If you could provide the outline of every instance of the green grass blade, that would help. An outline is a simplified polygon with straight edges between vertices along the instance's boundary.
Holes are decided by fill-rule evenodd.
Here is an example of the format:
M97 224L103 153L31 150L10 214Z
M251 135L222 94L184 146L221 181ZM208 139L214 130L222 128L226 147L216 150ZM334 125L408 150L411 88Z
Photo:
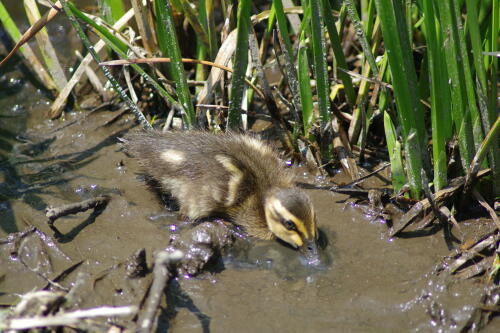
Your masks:
M344 34L344 29L346 25L346 18L348 14L347 13L347 7L345 3L346 2L342 2L342 5L340 9L338 19L336 25L336 27L339 33L338 34L339 36L343 36Z
M210 45L205 44L197 35L196 40L197 44L196 45L196 59L201 60L205 60L207 57L207 51ZM206 6L206 0L201 0L199 3L198 19L203 27L207 27ZM201 64L196 64L195 79L198 81L204 81L206 78L206 67ZM201 91L201 87L196 87L196 95ZM207 37L208 40L208 34Z
M376 0L377 10L381 23L381 28L388 57L398 114L402 129L403 140L405 144L405 150L408 178L413 198L419 198L421 191L421 179L420 172L423 166L424 157L423 152L426 143L423 122L423 112L417 95L418 84L414 67L412 63L413 58L407 37L407 30L403 28L406 24L401 21L402 8L395 2L388 0ZM417 149L410 149L409 145L411 143ZM412 137L410 142L410 133L415 133Z
M32 70L35 72L38 78L43 84L47 89L56 91L57 89L56 83L45 69L34 53L30 46L27 43L20 47L20 51L22 55L31 65ZM0 20L5 30L14 42L18 42L21 38L21 33L8 12L0 0Z
M181 7L185 16L196 34L196 38L201 40L207 47L209 44L209 39L205 27L201 22L198 16L199 15L196 11L191 5L189 1L185 0L180 0ZM206 6L201 7L201 2L200 2L198 11L204 10L206 15Z
M184 66L181 60L181 55L172 15L172 9L168 0L155 0L157 20L157 26L159 33L160 47L164 56L171 58L171 73L176 84L176 89L180 103L184 111L183 118L186 127L191 128L195 125L195 113L184 69Z
M389 82L390 80L389 70L387 69L388 61L387 52L384 52L384 53L380 62L379 65L380 70L381 80L385 82ZM379 93L378 103L378 107L380 111L384 111L387 110L389 102L389 93L388 89L381 89Z
M451 0L444 0L436 2L439 9L439 20L441 24L442 41L444 50L451 89L451 96L453 120L458 137L458 141L462 166L464 170L470 165L474 151L473 137L470 113L465 109L468 104L466 97L466 90L463 75L463 60L461 57L460 44L459 46L457 25L455 21L454 7Z
M276 15L275 10L274 3L272 3L267 18L267 25L262 37L259 50L260 62L263 63L265 62L270 39L272 30L273 30L274 24L276 20Z
M480 32L480 25L477 8L477 1L466 0L467 14L467 23L472 49L472 54L474 62L474 67L473 67L476 77L476 90L479 103L479 107L482 126L484 133L488 133L491 127L490 120L490 112L488 109L488 87L486 70L482 54L482 42ZM499 162L498 158L500 157L494 150L491 150L489 154L489 163L492 170L495 170Z
M312 94L310 78L309 73L309 64L306 45L304 43L304 38L301 38L298 51L298 77L300 96L302 108L302 119L304 130L304 134L306 137L309 136L309 129L313 122L313 109Z
M463 75L466 91L468 106L468 111L471 116L471 121L474 143L476 149L480 146L484 137L481 124L481 119L477 105L476 90L472 77L472 72L469 60L468 49L465 39L465 35L462 23L462 15L458 0L453 0L454 12L456 16L455 20L457 27L456 27L458 34L458 44L462 60Z
M406 177L404 173L401 148L401 143L397 139L397 133L393 123L389 114L385 110L384 115L384 128L386 137L387 145L388 152L391 165L391 174L394 193L398 193L405 184L406 182Z
M240 113L245 87L245 74L247 69L248 63L249 38L250 20L250 14L251 0L241 0L238 5L237 22L237 38L234 59L234 70L232 78L231 91L231 95L229 105L227 124L228 129L236 130L240 124Z
M490 55L487 68L488 70L488 76L490 83L490 89L488 93L488 107L490 124L494 123L498 117L497 103L498 99L498 79L499 67L498 69L499 62L497 57L491 56ZM498 52L499 48L498 37L498 31L500 31L500 1L492 1L492 16L490 33L485 44L489 46L487 51L494 52ZM498 141L491 143L494 145L491 151L489 159L490 161L490 165L493 171L493 175L495 186L495 195L500 196L500 150Z
M329 1L322 0L324 5L324 13L325 23L331 43L337 65L344 70L348 70L347 64L345 58L337 30L335 26L335 20L333 16ZM341 70L336 73L342 81L344 85L344 89L348 100L353 106L356 101L356 95L353 86L351 78L347 73Z
M500 129L500 117L497 117L497 119L481 144L473 160L471 167L472 170L479 170L481 163L485 156L487 152L490 148L495 148L496 144L498 141Z
M480 89L480 93L486 96L487 84L485 65L483 61L482 50L482 43L479 30L480 24L478 20L477 5L477 1L471 0L466 0L467 10L467 22L468 30L470 35L476 74L478 78L478 88Z
M95 51L90 42L76 18L75 12L77 12L76 8L72 3L65 0L60 0L60 2L63 7L65 13L76 32L87 50L92 56L97 63L101 63L99 55ZM122 99L127 105L133 113L136 118L146 130L152 128L144 116L135 103L129 98L113 76L107 66L101 66L101 69L113 88Z
M206 15L207 25L206 29L208 34L210 60L215 60L218 52L218 46L217 33L215 24L214 11L214 3L213 5L214 0L206 0L205 7L206 5Z
M497 118L491 129L487 134L484 140L480 146L472 162L471 166L467 169L467 173L463 192L466 196L471 188L471 186L474 182L477 174L480 169L481 163L484 158L489 150L495 146L498 141L499 134L500 130L500 117ZM497 181L498 179L493 180Z
M305 31L307 30L308 33L310 33L310 25L311 7L306 5L307 1L303 0L300 2L302 3L303 11L303 16L299 30L298 34L300 35Z
M423 0L423 7L424 17L423 28L425 33L427 48L427 57L429 64L431 103L432 141L435 191L439 190L447 185L447 167L446 144L451 135L451 110L450 108L451 102L449 90L447 83L447 77L445 60L440 49L441 42L439 32L436 30L437 18L435 14L433 0Z
M266 33L269 35L272 30L273 29L276 18L276 13L274 1L273 0L269 13L268 20L266 28Z
M56 51L51 42L46 28L44 26L35 36L41 54L49 72L57 85L58 90L61 91L68 82L64 71L58 59ZM24 5L27 16L31 24L34 25L41 17L38 6L34 0L24 0Z
M366 36L372 36L373 29L376 16L375 13L375 5L373 0L369 0L368 3L365 8L362 8L362 20L364 24L364 29ZM363 1L366 3L366 0Z
M100 38L104 40L106 44L112 48L120 57L124 59L128 59L128 55L129 47L123 41L116 37L113 33L109 32L106 28L100 25L95 21L76 8L71 2L68 2L68 5L72 12L77 18L90 26L95 29ZM161 96L170 102L174 104L179 104L165 89L137 64L131 64L130 66L149 82L158 92Z
M405 83L406 81L407 86L405 95L409 97L410 104L413 108L415 123L414 125L416 138L419 148L423 150L420 153L424 156L421 156L422 160L426 157L423 153L426 151L427 139L426 131L424 125L424 114L418 91L418 81L413 60L412 46L407 30L401 28L397 30L399 34L399 47L403 56L401 59L405 73L401 73L406 77ZM401 2L395 1L394 6L395 22L396 26L402 27L406 26L405 14Z
M113 24L125 14L122 0L98 0L98 5L105 21L110 24Z
M285 44L286 50L290 57L292 63L296 62L294 61L294 55L291 42L289 37L289 33L286 19L283 7L282 0L273 0L272 4L275 12L277 24Z
M311 10L311 33L313 61L316 80L320 119L322 128L324 129L331 118L330 110L329 89L329 84L326 57L327 53L324 35L323 15L324 11L321 5L321 1L313 0L308 0Z
M301 115L302 109L299 84L297 76L297 71L295 65L295 58L289 36L286 19L281 0L273 0L273 2L278 28L278 33L277 35L281 49L280 51L275 44L275 48L283 54L284 64L282 71L291 92L294 107L292 109L293 120L295 121L296 126L301 126Z
M347 8L347 12L354 26L358 40L362 47L365 57L368 62L373 73L376 77L378 74L378 69L376 65L376 62L367 39L365 33L365 31L361 22L355 5L352 0L345 0L344 2Z

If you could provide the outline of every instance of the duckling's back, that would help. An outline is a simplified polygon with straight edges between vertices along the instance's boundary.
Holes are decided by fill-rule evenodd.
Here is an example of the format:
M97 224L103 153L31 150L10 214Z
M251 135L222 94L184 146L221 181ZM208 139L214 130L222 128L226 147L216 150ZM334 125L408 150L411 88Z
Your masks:
M274 188L288 188L293 186L293 175L284 166L273 149L256 138L247 135L231 134L216 135L204 131L162 132L138 132L128 135L125 139L126 150L136 158L147 174L160 184L163 190L171 193L178 201L181 213L193 219L219 215L231 215L240 207L251 211L247 212L253 215L264 223L263 198L268 191Z

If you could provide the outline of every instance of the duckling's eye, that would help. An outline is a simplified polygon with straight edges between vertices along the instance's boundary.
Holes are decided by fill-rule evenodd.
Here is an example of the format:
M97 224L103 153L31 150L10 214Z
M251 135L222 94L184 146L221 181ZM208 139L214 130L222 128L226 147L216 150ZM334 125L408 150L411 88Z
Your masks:
M296 226L294 222L290 220L283 220L282 223L287 230L296 230Z

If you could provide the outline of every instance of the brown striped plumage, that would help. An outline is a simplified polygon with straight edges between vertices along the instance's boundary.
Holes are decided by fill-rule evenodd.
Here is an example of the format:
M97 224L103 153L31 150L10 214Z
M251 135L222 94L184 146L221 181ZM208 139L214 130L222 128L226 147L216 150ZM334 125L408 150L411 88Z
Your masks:
M243 227L249 235L262 239L280 238L295 247L299 247L307 253L316 253L316 243L317 233L314 209L308 196L301 190L295 187L293 175L279 158L277 152L261 141L249 135L233 134L224 134L216 135L203 131L161 132L138 132L128 135L124 140L127 152L136 158L146 173L160 185L162 191L169 192L178 202L181 214L195 220L208 217L220 216L229 218L235 223Z

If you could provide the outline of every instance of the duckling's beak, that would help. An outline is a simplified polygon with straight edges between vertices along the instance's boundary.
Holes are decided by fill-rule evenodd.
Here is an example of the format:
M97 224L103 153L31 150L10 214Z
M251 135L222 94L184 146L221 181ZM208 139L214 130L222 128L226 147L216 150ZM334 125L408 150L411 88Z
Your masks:
M307 261L308 264L312 265L316 265L320 263L320 258L318 248L318 246L315 239L311 240L309 240L304 242L302 246L298 249L304 256Z

